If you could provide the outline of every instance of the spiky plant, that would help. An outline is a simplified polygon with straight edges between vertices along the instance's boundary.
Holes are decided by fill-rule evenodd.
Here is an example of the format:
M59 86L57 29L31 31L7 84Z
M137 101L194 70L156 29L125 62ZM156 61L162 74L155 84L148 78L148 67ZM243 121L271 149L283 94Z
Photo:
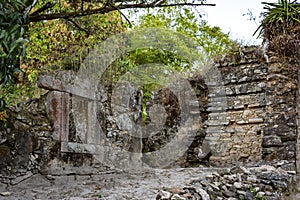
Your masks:
M300 27L300 4L296 0L292 1L288 0L278 0L278 3L271 3L263 2L265 12L262 13L263 17L263 21L254 34L258 33L258 35L263 37L264 41L268 43L268 49L274 52L287 56L294 55L296 51L299 52Z

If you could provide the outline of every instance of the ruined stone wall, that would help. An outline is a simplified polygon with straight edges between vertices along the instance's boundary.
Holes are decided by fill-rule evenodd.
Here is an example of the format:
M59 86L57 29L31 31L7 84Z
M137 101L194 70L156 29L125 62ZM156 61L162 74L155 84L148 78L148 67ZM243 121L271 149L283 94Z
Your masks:
M224 82L226 93L226 98L222 97L221 98L214 94L210 94L208 111L210 111L206 138L213 148L213 155L210 159L210 163L223 165L225 163L250 162L263 160L267 161L276 159L283 160L295 161L297 152L296 150L297 136L297 95L298 67L291 61L279 59L273 54L269 54L268 63L262 50L256 47L250 47L245 49L232 56L227 56L216 65L221 72ZM220 101L227 101L226 107L219 107Z
M296 147L298 131L297 130L297 91L299 86L297 86L298 78L298 70L299 66L291 61L277 58L276 55L270 54L269 63L269 71L267 79L268 79L266 90L267 103L266 112L266 127L264 130L264 136L262 145L263 149L263 158L269 160L277 159L282 160L293 160L296 156Z
M167 125L160 133L146 139L136 138L128 131L133 122L141 123L141 101L142 95L133 89L127 90L128 94L115 94L115 97L124 97L126 101L121 101L127 105L116 106L113 115L108 105L111 98L105 89L100 87L99 104L85 98L79 89L72 85L74 74L67 72L58 72L53 75L41 75L39 85L50 91L40 99L21 104L9 111L10 117L7 130L1 131L0 158L1 173L6 174L8 170L14 173L21 169L20 175L24 176L29 172L42 172L47 174L60 173L74 173L71 169L85 166L79 173L87 173L105 170L105 166L101 164L100 160L113 161L104 164L112 167L116 162L122 166L140 162L143 158L142 153L157 150L173 137L176 123L172 117L172 112L177 113L176 100L172 102L169 95L169 101L161 104L167 112ZM196 166L201 164L216 165L233 165L231 164L275 160L273 159L294 161L299 153L299 147L297 152L297 141L299 146L297 127L297 73L288 67L291 63L282 61L270 56L267 63L261 48L256 47L246 47L216 62L214 69L206 72L205 76L196 76L188 81L196 93L197 101L186 102L192 107L199 110L193 114L202 116L199 124L191 126L189 130L194 134L193 141L185 154L178 159L177 166ZM164 93L158 93L153 101L161 101ZM223 80L214 79L217 70ZM89 128L92 123L100 123L97 127ZM151 119L154 125L162 122ZM127 109L131 110L130 116L126 116ZM74 116L74 110L80 111L78 115ZM74 123L81 124L75 128ZM293 171L296 166L290 166ZM134 120L128 123L127 119Z
M53 127L46 110L45 98L35 99L17 105L9 109L7 113L9 117L7 121L7 128L0 131L1 138L0 147L0 182L15 184L33 175L33 173L37 173L47 166L51 159L51 149L55 144L56 141L53 138Z
M246 48L234 55L226 57L217 63L217 67L221 72L223 79L223 83L226 95L221 97L216 94L209 94L209 105L208 110L210 113L207 122L208 127L206 134L206 139L213 152L209 162L221 165L225 163L230 164L240 162L260 161L262 157L262 148L263 130L265 125L266 105L266 89L268 70L268 66L264 59L262 51L256 47L250 48ZM209 83L213 88L215 83Z

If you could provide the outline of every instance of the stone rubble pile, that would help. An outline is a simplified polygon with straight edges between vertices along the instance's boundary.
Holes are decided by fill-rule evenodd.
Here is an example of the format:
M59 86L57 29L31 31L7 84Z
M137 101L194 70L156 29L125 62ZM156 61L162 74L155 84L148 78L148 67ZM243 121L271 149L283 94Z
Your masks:
M281 200L284 196L288 194L288 189L291 183L293 175L297 172L293 171L288 171L268 165L260 165L262 166L246 167L238 166L228 169L223 169L218 172L214 172L209 175L206 175L205 179L196 179L191 181L190 184L185 187L180 187L164 188L159 191L156 198L158 200L220 200L224 199L235 200L251 200L256 199Z

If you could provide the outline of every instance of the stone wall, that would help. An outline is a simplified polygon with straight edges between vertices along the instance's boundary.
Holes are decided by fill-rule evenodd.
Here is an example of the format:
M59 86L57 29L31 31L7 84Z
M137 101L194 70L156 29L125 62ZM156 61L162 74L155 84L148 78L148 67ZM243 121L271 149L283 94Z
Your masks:
M208 127L206 133L206 139L212 149L212 155L210 158L210 163L222 165L226 164L231 164L239 162L249 162L262 160L262 148L263 130L265 125L266 99L266 90L268 67L264 59L262 51L255 46L250 48L246 48L232 56L227 56L216 64L217 69L220 70L223 78L225 91L226 95L221 97L214 94L209 94L209 103L208 111L210 112L207 122ZM211 87L215 87L213 82Z
M264 136L262 145L263 149L263 158L267 160L279 159L280 160L295 160L296 156L296 148L298 131L297 128L297 116L298 88L297 84L298 80L298 71L299 65L291 61L280 59L275 55L270 53L269 57L269 72L267 77L266 98L267 96L266 119L266 126L264 130Z
M224 82L226 93L226 99L210 94L208 110L212 112L209 115L206 139L212 144L216 144L214 148L210 163L224 165L224 163L230 164L240 162L256 162L262 159L266 161L273 160L287 160L295 162L297 152L296 149L298 131L297 130L297 95L298 69L297 64L290 60L279 59L275 54L269 53L267 63L264 54L261 49L254 47L244 49L233 56L227 56L216 65L221 72ZM228 100L226 106L220 109L218 106L223 100Z
M202 120L206 125L201 127L202 133L198 133L193 143L190 147L186 162L188 166L193 163L203 164L203 156L210 154L208 163L214 165L229 165L240 163L257 162L261 160L269 161L272 160L286 160L295 162L297 154L297 144L299 145L297 126L297 95L298 69L297 64L290 60L279 59L276 55L269 53L267 63L266 56L262 50L256 46L240 49L239 51L216 62L215 66L211 67L210 71L205 72L205 76L199 82L199 77L195 77L191 82L198 82L193 86L196 88L206 88L204 89L195 89L196 93L207 95L208 103L203 103L204 96L198 96L199 105L202 115ZM220 72L222 80L215 78L216 71Z
M7 129L0 131L1 136L0 151L0 181L7 181L15 184L20 181L29 177L34 173L40 172L43 168L47 166L51 159L51 149L56 142L53 138L53 127L46 110L47 110L44 103L46 99L43 98L39 99L34 99L27 102L21 103L9 109L7 112L9 116L7 123Z
M40 172L48 174L59 173L74 173L81 165L86 169L80 173L89 173L104 170L108 167L121 167L133 165L140 165L145 157L142 153L154 151L160 148L176 135L178 107L178 99L172 97L171 92L166 96L168 88L164 88L153 96L153 102L149 102L148 107L159 102L166 112L167 120L162 131L150 137L142 138L132 135L130 131L135 123L148 123L154 125L161 125L159 119L152 118L147 122L141 122L141 105L142 93L132 88L123 93L111 95L105 87L99 86L99 92L98 103L90 99L90 94L82 87L74 86L74 74L70 72L57 72L53 74L42 74L39 78L39 86L50 91L41 98L17 106L9 111L10 117L8 124L8 129L1 132L2 141L0 145L1 163L1 173L5 174L8 170L14 173ZM173 164L186 167L205 164L212 165L229 165L233 164L275 160L290 160L292 164L299 155L299 144L297 126L297 73L287 66L294 65L290 62L284 63L269 54L269 63L266 62L263 51L257 47L246 47L220 60L202 76L198 75L188 80L195 92L198 101L186 102L191 107L199 109L190 113L201 116L199 122L188 129L194 137L186 153ZM110 105L112 101L118 104L113 113ZM157 107L157 111L152 115L158 115L161 108ZM113 97L123 98L121 102ZM290 166L290 170L295 170L295 166ZM215 77L218 71L220 77Z

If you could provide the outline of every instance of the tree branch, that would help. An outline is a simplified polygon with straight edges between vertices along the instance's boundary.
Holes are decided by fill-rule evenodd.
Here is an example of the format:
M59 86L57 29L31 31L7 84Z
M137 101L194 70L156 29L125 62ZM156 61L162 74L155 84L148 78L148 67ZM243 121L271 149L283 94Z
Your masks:
M37 0L33 0L32 4L30 5L26 8L25 9L25 14L27 15L36 4L37 2Z
M154 5L164 5L162 4L166 1L164 0L158 0L154 2L153 1Z
M48 9L53 7L56 3L56 1L52 2L48 2L43 6L37 10L35 11L31 14L29 15L37 15L43 12Z
M131 4L121 5L120 4L119 9L138 8L153 8L166 7L183 6L214 6L217 4L202 4L186 3L181 3L165 4L156 4L152 5L152 3L148 3L150 4ZM121 7L123 8L120 8Z
M36 22L44 20L63 19L65 19L79 17L96 14L104 14L115 10L117 10L111 7L101 7L101 8L89 10L72 12L65 12L49 14L33 15L29 15L29 18L30 22Z
M111 6L117 9L120 14L120 15L124 17L127 22L128 22L130 26L132 25L130 21L127 17L128 16L124 15L120 9L118 9L119 8L115 6L111 4L110 3Z
M123 16L124 17L127 22L128 22L131 27L132 25L130 21L125 14L123 14L121 10L118 10L122 17Z
M83 28L76 22L70 18L66 19L66 20L72 23L78 30L83 31L89 35L90 33L90 31Z
M103 14L111 12L111 11L134 8L155 8L164 7L185 6L215 6L215 4L205 4L183 3L163 4L156 3L160 1L155 1L151 3L135 4L129 4L111 5L109 4L104 6L100 8L88 10L72 12L67 12L48 14L40 14L34 15L34 13L30 15L29 14L29 19L31 22L35 22L45 20L62 19L66 19L85 16L89 15L98 14Z

